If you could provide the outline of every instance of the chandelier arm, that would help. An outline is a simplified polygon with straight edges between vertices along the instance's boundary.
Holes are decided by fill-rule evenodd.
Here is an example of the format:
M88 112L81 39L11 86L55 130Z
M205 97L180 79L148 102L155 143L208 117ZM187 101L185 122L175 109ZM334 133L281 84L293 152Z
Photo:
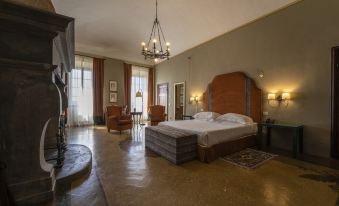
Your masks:
M150 36L147 46L148 48L151 41L153 35L155 24L155 22L154 22L151 33L150 32Z
M161 38L159 28L160 24L158 21L158 25L157 23L158 26L157 27L158 39L159 37L160 50L159 53L160 51L163 52L163 50Z
M154 28L152 30L152 34L151 38L157 39L156 38L156 31L157 27L156 29L157 25L157 21L159 20L155 19L154 24ZM156 47L155 49L155 43L153 43L153 52L150 51L150 53L152 56L153 58L154 56Z
M159 27L163 38L166 44L166 40L162 30L162 28L160 24L160 21L159 23Z

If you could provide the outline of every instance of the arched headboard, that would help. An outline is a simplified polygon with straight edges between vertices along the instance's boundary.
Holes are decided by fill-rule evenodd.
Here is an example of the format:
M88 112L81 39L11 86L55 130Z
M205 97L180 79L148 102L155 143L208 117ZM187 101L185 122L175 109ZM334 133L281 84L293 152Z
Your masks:
M258 88L255 83L254 80L248 77L242 72L235 72L233 73L222 74L215 77L212 82L208 85L207 89L204 93L202 98L203 106L204 111L210 111L217 112L221 114L230 113L234 113L243 114L249 116L256 122L260 122L262 115L262 96L261 89Z

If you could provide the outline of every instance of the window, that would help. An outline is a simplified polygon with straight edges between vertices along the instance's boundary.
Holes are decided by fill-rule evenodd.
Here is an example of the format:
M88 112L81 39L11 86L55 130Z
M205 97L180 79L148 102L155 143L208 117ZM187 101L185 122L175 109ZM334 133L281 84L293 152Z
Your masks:
M72 71L70 75L69 82L69 91L68 124L72 126L77 126L88 125L93 124L93 59L87 57L75 56L75 67Z
M148 97L148 77L149 69L144 67L132 66L132 76L131 97L131 111L142 112L143 112L143 118L147 120L148 111L147 113ZM142 97L136 97L136 94L139 90L142 94Z

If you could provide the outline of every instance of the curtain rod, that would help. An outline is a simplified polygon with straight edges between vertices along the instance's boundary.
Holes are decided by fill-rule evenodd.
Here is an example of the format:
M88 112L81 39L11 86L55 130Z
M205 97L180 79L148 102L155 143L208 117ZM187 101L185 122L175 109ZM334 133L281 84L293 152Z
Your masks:
M95 57L87 55L79 54L75 54L75 56L78 56L90 58L97 58L99 57ZM102 59L107 60L104 58L99 58Z
M109 59L118 60L123 62L127 64L130 64L136 66L148 68L155 68L155 65L149 65L137 63L126 61L118 59L115 59L107 57L108 58L100 58L105 60ZM97 58L99 57L94 57L89 55L77 54L74 55L85 57L92 58Z

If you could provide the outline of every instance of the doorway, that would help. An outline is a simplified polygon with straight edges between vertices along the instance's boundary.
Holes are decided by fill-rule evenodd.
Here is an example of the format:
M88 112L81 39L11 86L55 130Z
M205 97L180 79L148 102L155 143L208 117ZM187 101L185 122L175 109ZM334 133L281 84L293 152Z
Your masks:
M175 83L174 86L174 119L177 120L182 120L185 113L185 82L181 82L179 83Z
M160 83L162 84L157 84L157 105L160 105L165 106L165 109L167 116L168 119L168 83Z
M338 47L334 47L332 50L332 84L331 86L332 90L331 115L331 157L338 159L339 157L339 45Z

